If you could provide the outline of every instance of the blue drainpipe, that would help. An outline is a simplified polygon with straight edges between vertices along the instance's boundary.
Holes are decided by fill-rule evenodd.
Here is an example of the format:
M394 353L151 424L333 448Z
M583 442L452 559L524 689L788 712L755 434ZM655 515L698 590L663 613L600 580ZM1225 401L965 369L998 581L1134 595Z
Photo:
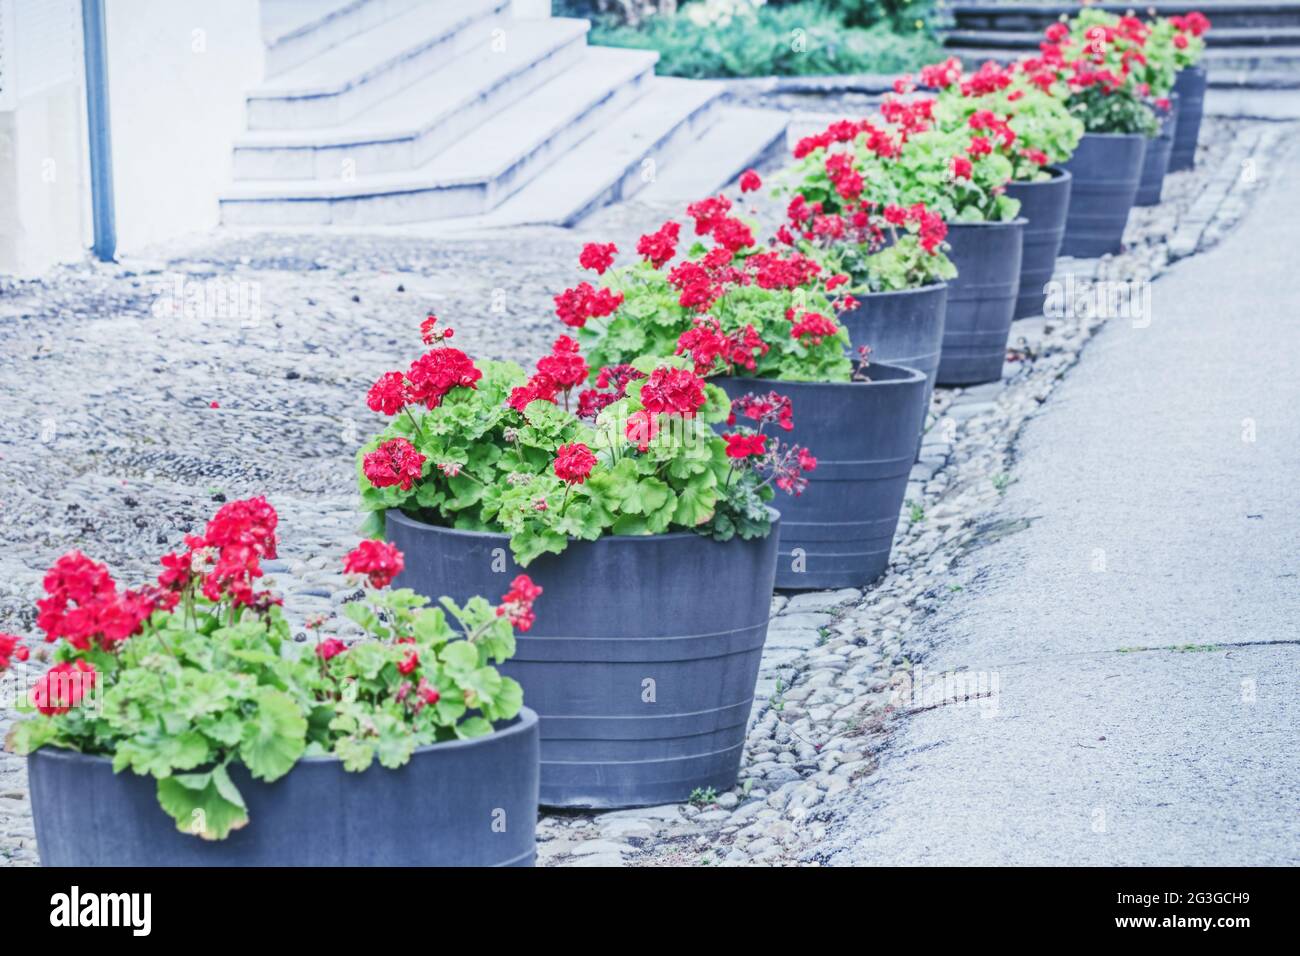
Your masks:
M114 261L116 245L106 43L106 32L104 0L82 0L82 9L92 201L94 232L93 252L100 261Z

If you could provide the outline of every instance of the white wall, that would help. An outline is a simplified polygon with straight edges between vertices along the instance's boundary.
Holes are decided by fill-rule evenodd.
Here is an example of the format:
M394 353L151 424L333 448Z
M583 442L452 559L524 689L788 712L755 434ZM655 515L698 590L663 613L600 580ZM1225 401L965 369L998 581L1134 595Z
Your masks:
M56 263L80 258L89 236L85 118L79 4L74 0L0 0L0 274L37 275Z
M264 56L259 0L109 0L106 4L112 145L115 186L118 251L128 254L179 235L210 228L218 223L218 190L229 180L233 139L244 129L244 94L261 80Z

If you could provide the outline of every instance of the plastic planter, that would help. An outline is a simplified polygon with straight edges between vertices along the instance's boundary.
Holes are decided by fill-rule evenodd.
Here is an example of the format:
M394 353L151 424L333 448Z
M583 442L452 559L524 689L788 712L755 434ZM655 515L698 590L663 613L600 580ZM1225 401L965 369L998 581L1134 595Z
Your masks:
M937 283L916 289L865 294L854 309L840 314L840 319L849 332L854 350L864 346L871 347L870 361L916 369L927 377L922 409L928 409L940 359L945 321L948 288L946 283Z
M1026 220L1017 219L1009 222L948 223L949 256L958 270L958 276L950 282L941 359L937 374L937 384L953 386L969 385L1000 380L1019 287Z
M763 394L773 390L789 396L793 403L795 429L781 437L808 447L819 461L806 490L799 497L781 497L782 517L776 583L779 588L812 589L865 586L881 576L888 567L892 544L924 420L926 378L917 370L872 363L867 370L871 381L847 383L804 383L738 378L715 379L733 399L748 392Z
M1087 258L1121 252L1129 213L1136 197L1148 138L1141 134L1106 134L1088 133L1083 136L1073 156L1065 165L1074 177L1061 255Z
M728 789L736 783L766 634L776 559L778 516L772 534L762 540L718 542L693 532L648 536L609 536L593 541L572 541L563 553L539 556L525 571L544 589L533 628L518 636L516 655L500 669L521 682L526 699L541 719L541 801L544 805L613 808L685 801L696 788ZM478 593L491 597L505 592L518 569L504 535L426 525L394 510L387 515L387 537L405 553L406 568L395 584L435 597L445 594L459 601Z
M1183 69L1177 73L1174 89L1179 98L1177 124L1170 156L1169 171L1173 172L1192 169L1195 163L1195 155L1202 118L1207 81L1206 69L1200 65Z
M1026 219L1019 286L1013 315L1015 319L1041 314L1045 297L1045 287L1055 273L1055 265L1063 239L1072 183L1071 174L1057 167L1046 167L1052 178L1042 181L1009 183L1007 190L1008 195L1021 201L1020 217Z
M394 771L375 764L363 773L348 773L334 757L306 757L281 779L269 784L252 780L241 765L229 769L249 809L249 824L217 842L178 832L174 820L157 805L155 779L125 772L114 775L109 758L46 747L28 756L28 772L39 853L44 866L530 866L534 861L538 784L539 720L529 708L489 736L418 748L407 765Z
M1160 133L1156 138L1148 140L1137 194L1135 200L1135 206L1150 206L1159 204L1165 177L1169 167L1170 153L1175 138L1178 119L1177 93L1170 98L1175 102L1170 110L1160 117Z

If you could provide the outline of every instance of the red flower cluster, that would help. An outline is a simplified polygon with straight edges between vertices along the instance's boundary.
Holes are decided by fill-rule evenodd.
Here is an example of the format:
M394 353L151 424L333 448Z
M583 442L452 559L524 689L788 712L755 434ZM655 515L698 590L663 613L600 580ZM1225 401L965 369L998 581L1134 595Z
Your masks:
M756 191L762 187L762 181L759 174L752 168L745 171L741 176L738 184L742 193Z
M636 247L638 253L657 270L674 257L680 233L680 224L670 220L662 225L659 230L641 236Z
M456 348L444 347L433 349L413 362L407 373L409 384L409 402L425 404L430 409L437 407L445 395L455 387L476 388L476 383L483 375L466 354Z
M793 429L792 400L786 395L772 391L765 396L761 396L750 393L733 400L727 423L734 426L737 420L737 413L761 426L774 423L784 430L789 431Z
M605 288L596 289L590 283L582 282L576 287L568 289L554 297L557 315L564 324L576 328L582 328L589 319L605 317L612 314L623 302L623 294L613 292Z
M571 485L584 483L597 462L596 457L585 443L578 442L559 446L553 465L554 474L563 481Z
M628 441L636 446L638 450L643 453L649 449L650 444L659 433L660 429L657 416L642 410L629 414L625 427L625 435Z
M757 357L767 353L769 348L752 325L747 325L741 330L733 334L725 334L716 318L697 318L693 327L679 337L675 355L690 353L696 375L707 376L719 371L731 371L737 366L751 371L755 369ZM717 368L720 360L723 369Z
M375 451L363 456L363 475L377 488L399 486L404 491L408 491L421 476L426 457L415 449L407 439L395 438L382 443Z
M1197 11L1193 11L1184 16L1174 16L1169 19L1171 23L1177 31L1188 32L1197 37L1201 36L1211 28L1211 22L1209 18Z
M372 588L381 589L386 587L404 570L404 555L394 544L368 539L360 542L345 558L344 567L345 573L366 575Z
M824 339L834 337L838 331L838 327L835 322L818 313L808 312L792 322L791 337L803 341L806 335L809 344L820 345Z
M0 633L0 673L11 667L12 660L25 661L29 658L29 649L21 643L22 638L15 635Z
M96 684L97 674L94 665L82 659L57 664L38 680L31 692L31 701L40 713L49 716L65 714L80 702Z
M421 337L423 342L428 345L432 345L441 340L453 338L454 332L450 327L440 330L436 328L438 320L431 312L421 324Z
M654 415L663 414L675 414L691 419L706 402L703 380L688 370L662 367L655 370L642 388L640 395L641 402L646 411Z
M614 243L605 244L589 243L583 247L579 259L581 267L593 270L601 275L612 266L618 249Z
M864 140L868 149L882 157L888 157L896 152L897 147L886 130L881 129L867 119L857 120L844 119L831 124L823 132L805 137L798 141L792 153L796 159L802 159L818 149L825 149L836 143L851 143L860 135L866 135Z
M602 367L598 372L594 388L585 389L579 394L578 409L578 416L593 421L605 407L625 397L628 384L632 381L647 376L629 364Z
M553 344L551 354L538 360L537 365L537 373L544 376L556 385L559 390L566 391L587 381L589 370L586 362L579 353L578 343L567 336L561 335Z
M105 565L93 561L77 550L59 558L46 574L43 583L47 597L37 601L37 626L45 632L47 643L63 638L79 650L88 650L93 646L111 651L119 643L139 632L142 625L156 609L174 607L177 598L153 588L119 592Z
M262 608L279 601L267 592L254 592L252 586L255 579L262 576L261 559L276 557L278 515L263 496L226 503L208 523L202 536L189 535L185 538L188 552L165 555L161 560L164 570L158 578L159 586L172 594L172 607L181 593L198 580L204 596L215 602L228 597L234 604Z
M543 593L543 589L535 584L527 574L520 574L513 581L509 590L502 597L502 602L496 609L497 616L507 616L514 627L521 632L527 632L535 621L533 605L537 598Z
M766 436L756 433L727 433L722 436L726 442L726 456L735 459L743 459L749 457L760 457L766 453Z
M347 645L339 639L334 638L330 638L320 641L317 645L315 653L322 662L327 662L347 650Z
M413 362L406 373L392 371L384 373L369 390L366 403L373 410L388 415L398 414L407 404L423 404L431 409L437 407L448 392L457 387L475 388L482 374L466 354L457 349L443 346L434 348ZM443 340L451 337L451 329L446 329L437 334L431 323L437 320L431 315L422 326L422 335L426 342Z
M719 195L694 202L688 205L687 214L695 221L695 234L704 235L711 233L717 225L727 219L732 206L732 202L723 195Z
M532 402L540 400L554 402L559 393L568 394L572 389L584 383L588 377L589 369L586 362L579 353L579 344L569 337L561 335L553 344L552 353L538 360L535 373L524 385L513 389L507 403L512 408L521 412Z

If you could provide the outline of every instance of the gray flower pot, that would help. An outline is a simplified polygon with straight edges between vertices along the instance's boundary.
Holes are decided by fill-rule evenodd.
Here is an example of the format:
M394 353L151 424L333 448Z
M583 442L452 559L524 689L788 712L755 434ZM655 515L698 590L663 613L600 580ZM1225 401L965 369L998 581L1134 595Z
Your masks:
M1177 125L1170 156L1169 171L1173 172L1191 169L1195 166L1195 155L1203 115L1204 101L1207 84L1207 71L1202 65L1183 69L1177 73L1174 90L1179 96Z
M1053 177L1040 182L1010 182L1006 194L1021 201L1020 217L1026 220L1019 285L1013 317L1017 319L1042 314L1045 296L1045 287L1052 278L1063 239L1073 177L1068 171L1055 167L1046 167Z
M925 414L925 377L918 370L872 363L868 370L871 381L847 383L806 383L724 377L716 380L733 399L748 392L764 394L772 390L789 396L793 402L794 430L779 436L807 447L819 459L806 490L799 497L781 496L782 517L776 583L779 588L816 589L865 586L880 577L888 567L894 537Z
M479 593L495 600L518 573L526 573L544 589L533 628L518 635L516 655L500 670L518 680L541 721L541 803L548 806L627 807L685 801L696 788L726 790L736 784L768 623L779 523L765 539L721 543L693 532L648 536L609 536L593 541L573 541L561 555L545 554L522 570L515 564L505 535L434 527L392 510L387 514L387 537L405 553L405 570L395 584L436 598L444 594L461 601Z
M1019 218L1010 222L948 223L949 256L958 269L958 276L950 281L941 359L937 374L937 384L951 386L970 385L1000 380L1006 353L1006 347L1019 289L1026 220Z
M1061 255L1088 258L1121 252L1123 245L1123 236L1138 188L1148 138L1141 134L1107 134L1087 133L1082 138L1073 156L1063 165L1074 177Z
M1160 117L1160 133L1156 138L1148 140L1137 194L1135 200L1135 206L1151 206L1160 203L1164 180L1169 168L1170 156L1176 133L1178 119L1177 94L1172 94L1173 103L1169 111Z
M28 757L28 772L39 855L44 866L531 866L534 860L538 785L539 720L527 707L515 719L488 736L418 748L407 765L394 771L375 765L361 773L348 773L334 757L306 757L275 783L255 782L241 765L231 765L230 773L248 805L249 823L218 842L178 832L175 821L157 805L155 778L126 771L114 775L110 759L45 746Z
M849 332L854 350L866 345L871 348L870 361L917 369L927 377L922 408L928 409L941 355L947 300L947 284L941 282L915 289L874 293L862 296L854 309L841 313L839 317Z

